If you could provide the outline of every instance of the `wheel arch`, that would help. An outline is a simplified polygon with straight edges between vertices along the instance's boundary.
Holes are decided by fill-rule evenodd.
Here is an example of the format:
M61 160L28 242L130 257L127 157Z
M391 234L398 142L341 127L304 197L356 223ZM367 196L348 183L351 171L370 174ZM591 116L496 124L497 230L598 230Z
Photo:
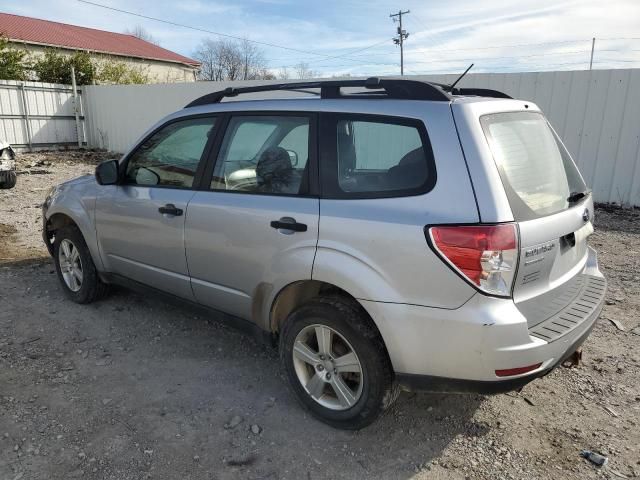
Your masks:
M80 221L79 216L75 215L71 212L63 209L56 209L52 212L48 212L45 217L43 231L43 239L50 254L53 254L53 248L52 241L55 237L55 231L66 226L71 226L77 228L81 233L90 252L92 259L98 270L102 270L102 263L97 244L95 230L90 222L84 222Z
M346 290L334 284L328 282L316 280L303 280L290 283L284 287L276 294L269 311L268 322L270 333L277 335L290 313L313 298L319 296L328 296L341 297L357 305L361 311L364 319L368 322L377 333L382 341L387 359L391 362L390 356L386 346L386 343L377 324L367 310L357 298Z

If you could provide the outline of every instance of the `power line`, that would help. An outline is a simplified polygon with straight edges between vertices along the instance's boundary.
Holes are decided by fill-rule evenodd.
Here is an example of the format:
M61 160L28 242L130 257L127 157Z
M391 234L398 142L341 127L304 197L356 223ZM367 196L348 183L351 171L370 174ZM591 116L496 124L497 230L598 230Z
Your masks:
M431 64L449 64L457 62L472 61L494 61L516 59L523 59L548 56L553 55L588 55L587 49L582 51L560 52L554 52L546 54L539 54L512 56L492 57L449 58L445 59L441 58L437 58L427 61L412 61L413 64L418 64L422 65ZM365 60L361 60L358 64L319 65L319 67L329 66L333 68L344 67L361 67L374 65L387 67L399 65L397 63L369 61ZM588 64L587 60L578 62L546 64L551 66L555 65L562 66L567 65ZM506 66L491 67L500 69L507 68L519 68L528 67L527 63L523 62L513 66L514 67ZM607 49L598 51L602 52L628 53L627 51ZM619 62L631 63L636 62L640 63L640 60L625 60ZM617 62L612 58L607 58L607 63ZM448 66L442 68L455 69L459 67L457 67ZM464 68L468 65L460 63L460 68ZM412 70L407 70L412 73L417 73ZM594 63L602 63L599 61L594 61ZM477 68L482 68L480 63ZM282 67L288 67L291 65L286 65ZM350 60L345 57L344 60Z
M502 45L482 47L474 47L455 49L445 49L447 50L433 48L421 49L413 49L406 52L408 53L438 53L461 52L480 50L484 50L505 48L514 48L536 46L541 46L556 45L574 43L586 43L591 41L591 39L585 39L581 40L577 40L554 42L549 42L525 44L506 45ZM368 55L389 55L396 54L393 52L383 52L375 54L365 54Z
M431 49L415 49L407 51L408 54L421 53L437 53L435 54L453 52L465 52L479 50L485 50L503 48L512 48L536 46L556 45L587 42L591 39L586 39L582 40L573 40L553 42L547 42L526 44L506 45L502 45L482 47L475 47L443 50L430 48ZM342 58L361 61L361 59L354 57L363 57L384 56L395 55L395 52L378 52L359 55L352 57L343 56ZM523 56L506 56L502 57L476 57L470 58L467 60L473 60L489 58L518 58ZM551 52L547 54L535 54L538 55L561 55L566 52ZM602 52L606 50L598 50ZM609 50L613 52L617 50ZM587 52L586 51L580 52L581 53Z
M337 55L325 54L272 43L248 39L238 36L192 26L113 7L88 0L78 0L79 2L101 8L137 17L222 37L248 41L252 43L265 46L308 55L312 55L317 58L311 62L318 62L334 60L339 58L352 62L360 62L355 65L344 65L353 67L361 65L370 65L393 66L397 63L389 63L366 61L360 58L354 58L352 55L386 43L387 39ZM442 53L460 51L470 51L506 48L535 47L549 45L574 44L590 41L590 38L580 40L572 40L549 42L464 48L444 50L438 49L423 49L411 50L407 53ZM403 44L408 34L399 27L397 40L401 47L401 74L404 69L404 58ZM627 40L640 41L640 37L604 37L597 39L604 41ZM538 55L493 57L496 60L514 58L526 58L545 54ZM389 55L393 52L387 53L371 53L355 56L362 57ZM409 11L403 12L399 10L398 14L391 14L391 18L405 16ZM572 52L554 52L546 55L565 55L573 54ZM635 62L635 60L616 60L610 59L609 62ZM560 66L572 64L546 64L550 66ZM429 35L427 30L417 32ZM451 61L462 61L462 59L451 59ZM478 60L477 56L469 60ZM492 57L485 57L484 60L488 60ZM604 63L598 60L593 63ZM418 63L432 63L430 62L414 62ZM318 65L322 68L326 65ZM331 65L336 67L341 65Z
M577 62L570 62L547 64L530 64L532 65L523 64L508 66L497 67L497 70L503 71L517 69L521 72L524 68L525 71L533 69L539 70L551 67L561 67L583 65L587 70L588 66L588 60ZM465 68L466 64L461 64L459 65L429 70L412 71L410 72L418 75L429 74L451 74L452 71ZM640 62L639 60L625 60L603 59L601 60L594 60L593 64L609 64L619 62ZM500 73L494 70L490 73ZM480 74L484 72L476 72Z
M336 58L342 57L341 55L335 56L313 52L262 41L253 40L237 36L214 31L198 27L196 27L138 13L105 5L87 0L76 0L82 3L113 11L163 23L171 25L185 28L222 37L251 42L252 43L286 50L311 55L326 57L325 59ZM375 45L362 49L371 48ZM378 45L382 43L381 41Z
M485 60L495 60L520 59L538 57L553 56L558 55L560 56L582 54L580 55L589 54L588 50L578 50L580 51L558 52L554 52L538 54L494 57L477 57L461 58L457 57L444 59L440 58L435 58L430 61L411 61L414 63L427 63L441 61L474 61L479 62ZM625 51L608 49L610 50L598 50L598 52L607 52L626 53Z
M388 42L388 39L385 39L381 41L363 48L359 48L347 53L328 57L326 58L316 60L316 62L320 61L324 61L334 59L346 57L349 55L375 47Z
M434 58L428 61L412 60L412 63L419 64L449 64L453 62L474 61L478 62L487 61L493 62L503 60L515 60L539 57L556 56L561 56L588 55L589 51L586 49L582 50L576 50L561 52L554 52L524 55L485 57L471 57L463 58L459 57L439 58ZM354 66L366 66L373 65L388 66L397 65L397 63L391 63L364 59L359 59L359 64ZM640 49L625 50L615 49L601 49L597 52L605 52L623 54L630 52L636 52ZM339 65L320 65L320 67L328 66L335 67L352 66L348 64L341 64ZM518 65L526 66L526 62L515 66L514 68L518 68ZM344 60L357 60L354 58L344 58ZM616 61L609 57L608 61ZM634 62L631 60L625 60L625 62ZM554 65L566 65L564 64L551 64ZM576 62L580 64L585 62Z
M576 50L533 54L519 55L509 55L493 57L489 57L477 56L465 58L455 57L447 57L449 58L474 61L477 60L508 59L526 58L540 56L548 56L580 54L584 54L589 52L589 50L585 48L584 50ZM621 53L632 52L636 52L640 50L636 49L627 50L617 49L597 49L597 52L616 52ZM422 52L411 50L405 53L412 54ZM362 57L368 57L368 55L362 55Z
M425 24L418 15L414 11L411 18L413 22L414 22L419 25L420 30L416 33L422 32L426 32L428 29Z

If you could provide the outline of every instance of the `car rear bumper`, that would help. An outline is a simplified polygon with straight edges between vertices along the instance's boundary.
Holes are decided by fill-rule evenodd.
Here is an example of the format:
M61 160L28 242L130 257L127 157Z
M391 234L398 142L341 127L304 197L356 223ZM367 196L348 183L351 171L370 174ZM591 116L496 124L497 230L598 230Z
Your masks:
M412 305L361 301L378 326L387 347L398 380L402 386L414 390L428 391L497 393L517 389L534 379L545 375L573 353L588 337L602 309L607 284L598 270L594 252L590 252L590 258L581 274L589 280L596 276L601 287L589 309L581 307L583 313L581 318L570 317L577 321L548 342L530 328L525 317L512 300L489 297L478 293L460 308L451 310L424 307ZM495 375L497 370L537 365L537 368L522 374L505 377ZM572 302L566 307L567 311L575 306ZM576 302L580 301L580 295L576 295Z
M592 322L590 327L566 350L565 354L561 357L550 367L532 374L501 380L486 381L449 378L426 375L404 374L396 374L397 381L405 389L412 391L447 393L466 393L497 394L517 390L534 380L546 375L572 355L583 343L592 331L595 322Z

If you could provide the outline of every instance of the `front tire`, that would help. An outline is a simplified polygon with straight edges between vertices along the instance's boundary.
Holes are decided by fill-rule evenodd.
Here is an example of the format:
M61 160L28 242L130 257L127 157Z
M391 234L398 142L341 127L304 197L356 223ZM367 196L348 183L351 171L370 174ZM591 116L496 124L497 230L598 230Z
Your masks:
M400 391L394 380L392 368L381 337L360 305L348 299L337 297L317 297L293 311L286 321L280 336L280 360L290 385L298 400L318 419L336 428L354 430L360 429L372 423L395 401Z
M75 227L68 226L55 231L54 250L54 261L57 274L64 292L68 298L77 303L84 304L93 302L103 297L107 290L107 285L101 281L81 232Z

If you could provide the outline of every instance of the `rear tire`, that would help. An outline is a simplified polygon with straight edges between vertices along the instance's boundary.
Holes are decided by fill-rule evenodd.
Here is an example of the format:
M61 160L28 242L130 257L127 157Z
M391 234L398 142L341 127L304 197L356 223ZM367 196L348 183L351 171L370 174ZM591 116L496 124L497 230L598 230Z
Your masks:
M280 336L280 353L281 365L287 376L290 386L298 399L316 418L336 428L352 430L360 429L372 423L397 399L400 390L394 380L393 370L381 337L360 305L343 297L317 297L293 311L287 319Z
M99 277L88 248L80 231L76 227L68 226L60 229L55 232L53 256L57 274L63 290L68 298L77 303L82 304L91 303L101 298L106 294L108 287Z
M0 189L10 189L16 186L17 180L17 175L15 171L7 171L9 172L0 173Z

